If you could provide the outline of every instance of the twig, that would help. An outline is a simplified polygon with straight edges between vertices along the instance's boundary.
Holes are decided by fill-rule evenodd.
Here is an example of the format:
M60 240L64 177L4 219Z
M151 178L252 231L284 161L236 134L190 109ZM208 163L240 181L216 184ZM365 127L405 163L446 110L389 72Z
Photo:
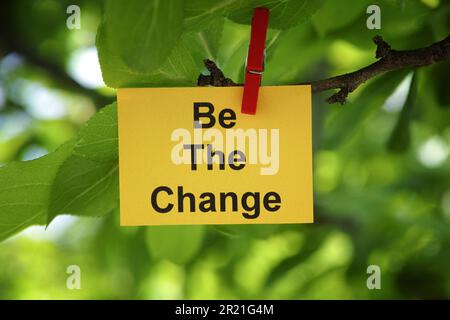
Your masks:
M217 66L214 62L208 59L205 59L204 62L205 67L207 68L210 73L210 75L205 75L201 74L198 78L198 86L209 86L207 85L216 86L238 86L237 84L230 79L225 77L223 73Z
M435 43L427 47L411 50L407 50L399 51L395 50L379 36L373 38L374 43L377 45L376 56L379 60L372 64L356 71L350 73L308 83L300 83L303 84L310 84L314 93L320 92L332 89L341 89L326 100L329 103L345 103L349 93L353 92L362 84L373 77L386 72L407 68L412 68L421 67L437 63L446 59L450 58L450 35L443 40ZM210 85L215 86L240 86L224 76L222 72L212 60L204 60L205 64L212 75L200 75L198 79L198 86L204 86Z

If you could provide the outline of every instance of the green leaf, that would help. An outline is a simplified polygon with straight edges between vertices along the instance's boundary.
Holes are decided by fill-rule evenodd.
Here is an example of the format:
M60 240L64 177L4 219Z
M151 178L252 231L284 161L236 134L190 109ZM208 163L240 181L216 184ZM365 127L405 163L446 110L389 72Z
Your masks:
M349 0L342 0L338 1L327 1L323 6L312 18L314 26L320 35L328 34L330 31L339 29L350 24L358 17L363 16L367 18L366 13L366 8L371 2L371 0L362 0L357 1Z
M117 207L119 198L118 189L117 140L117 126L116 103L104 108L91 118L86 125L80 132L77 137L66 143L54 152L35 160L23 162L15 162L0 168L0 241L31 225L49 223L56 215L67 213L84 216L99 216L109 213Z
M117 208L119 196L118 185L118 164L116 161L112 162L101 162L93 161L83 157L73 155L66 160L60 168L51 189L51 195L49 205L48 224L59 214L69 214L81 216L101 216L109 213Z
M101 216L109 213L117 208L119 196L118 185L118 144L117 121L117 104L114 103L103 108L92 117L80 131L77 137L77 142L72 155L63 163L58 172L52 187L49 207L48 224L59 214L69 214L83 216Z
M190 261L200 249L203 241L205 230L203 226L165 226L161 227L152 227L147 234L147 240L151 256L156 259L166 259L178 264L184 264Z
M402 152L406 151L409 147L411 142L410 129L410 124L412 113L412 111L416 101L417 91L417 77L418 73L415 72L411 81L411 82L407 98L403 106L399 116L396 124L390 136L388 141L387 146L390 151L397 152Z
M185 4L185 20L186 31L179 38L176 44L155 69L131 67L115 47L117 39L108 33L109 23L107 14L105 20L99 27L97 37L97 47L104 81L108 86L116 88L125 87L191 86L195 86L199 74L204 68L202 62L206 57L215 60L228 77L238 81L242 75L243 67L248 46L248 40L250 32L249 27L226 21L225 26L228 32L223 32L225 16L229 16L240 23L251 20L253 8L264 4L271 9L270 26L274 28L284 28L294 26L307 18L321 5L322 1L302 0L304 1L283 1L279 2L259 1L252 1L244 3L239 1L229 1L225 3L217 1L190 1ZM268 35L268 42L275 40L280 32L270 29Z
M281 0L277 1L265 0L255 0L245 1L233 0L229 1L217 0L194 0L186 3L185 12L185 27L193 29L200 29L207 28L211 22L218 17L226 16L239 23L246 24L251 24L254 7L266 7L270 9L269 27L277 29L286 29L294 26L309 19L314 12L324 3L324 0Z
M255 224L253 225L214 225L214 229L219 232L229 237L246 237L251 238L266 239L280 231L280 225L274 224Z
M281 32L277 40L276 48L271 56L267 57L265 72L262 80L264 85L274 85L289 84L301 82L306 82L311 80L311 70L323 58L322 55L326 46L324 42L320 41L315 41L317 36L312 26L308 25L301 25Z
M263 1L259 0L255 0L251 1L246 1L244 5L236 9L230 16L230 18L239 23L251 24L254 7L266 7L270 9L269 26L270 28L281 29L287 29L309 20L314 13L322 6L325 1L323 0L287 0L273 1L267 0Z
M96 39L96 45L98 52L99 60L101 68L103 80L107 86L115 88L129 86L134 83L138 84L146 81L146 73L131 70L122 60L117 52L110 48L109 40L106 34L104 23L101 23L98 28Z
M133 70L124 63L115 51L111 50L108 37L104 31L104 24L99 25L97 37L97 45L100 63L102 71L103 79L108 86L116 88L123 87L153 87L176 86L195 86L200 72L204 67L202 62L206 58L215 59L217 55L220 39L222 35L223 19L219 19L213 23L213 27L203 31L189 32L184 33L162 65L158 69L151 72L147 72L143 70Z
M426 32L428 27L424 25L433 11L421 1L406 1L403 9L394 1L389 1L388 0L369 3L379 5L381 10L381 30L375 29L371 30L366 27L366 23L369 16L368 14L363 14L356 16L356 19L353 18L350 24L345 23L345 25L338 29L329 30L327 33L334 39L340 38L361 48L374 50L372 39L376 34L381 36L397 49L404 49L425 46L429 44L430 39L430 35L423 37L413 33L422 32ZM329 1L326 3L335 2L341 3L340 1ZM359 5L354 2L352 6ZM351 10L350 6L345 6ZM340 16L335 18L339 20Z
M345 141L350 141L356 134L357 129L359 129L374 111L381 107L386 100L411 70L401 70L382 75L369 83L359 94L355 101L347 103L344 106L336 108L325 124L325 142L326 146L335 148Z
M450 107L450 90L448 90L448 86L442 84L447 84L450 72L450 61L444 61L436 65L429 68L429 75L434 91L438 103L440 107L444 108L446 107Z
M321 230L318 231L306 232L304 243L301 247L300 251L294 255L287 258L281 261L273 268L268 276L265 281L265 287L269 288L278 281L284 277L296 267L311 257L322 245L324 240L328 234L328 233Z
M223 34L217 60L216 61L218 65L227 77L242 83L243 79L246 56L248 49L250 30L249 26L246 26L238 24L227 19L224 24Z
M145 0L123 1L113 0L108 0L105 4L105 25L107 37L110 41L110 49L118 54L118 55L131 70L149 72L157 69L163 62L173 49L182 33L183 23L183 0L177 0L166 1L156 0L151 1Z
M230 13L232 9L237 7L240 1L238 0L225 1L221 0L191 0L185 2L184 21L184 25L187 29L192 30L204 30L209 28L215 20L219 19L226 16Z
M117 117L117 104L114 103L103 108L94 115L85 125L78 134L78 141L74 149L74 154L83 157L96 161L107 162L117 161L118 157L118 140Z
M211 24L209 28L195 32L188 32L183 35L183 40L186 41L186 44L194 44L187 49L191 51L194 58L199 57L203 57L203 59L197 62L201 63L204 58L208 58L216 61L219 51L219 47L222 41L224 28L225 18L218 18Z
M15 162L0 168L0 240L7 238L29 226L37 224L46 224L51 187L58 170L61 165L73 150L74 143L70 140L54 152L35 160L22 162Z

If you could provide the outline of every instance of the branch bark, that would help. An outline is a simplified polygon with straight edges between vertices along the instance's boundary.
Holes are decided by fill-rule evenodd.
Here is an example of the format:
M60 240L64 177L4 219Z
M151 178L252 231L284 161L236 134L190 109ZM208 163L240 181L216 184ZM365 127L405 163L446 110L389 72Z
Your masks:
M379 36L375 36L373 40L376 45L376 57L378 60L370 65L350 73L308 83L298 83L301 84L311 84L313 93L321 92L332 89L340 89L326 100L329 104L338 103L344 104L349 94L355 90L362 84L368 80L380 74L405 68L416 68L434 64L450 58L450 35L444 39L427 47L411 50L395 50ZM210 72L210 75L199 75L198 82L198 86L241 86L241 84L237 84L230 79L225 77L223 73L212 60L204 60L205 65Z

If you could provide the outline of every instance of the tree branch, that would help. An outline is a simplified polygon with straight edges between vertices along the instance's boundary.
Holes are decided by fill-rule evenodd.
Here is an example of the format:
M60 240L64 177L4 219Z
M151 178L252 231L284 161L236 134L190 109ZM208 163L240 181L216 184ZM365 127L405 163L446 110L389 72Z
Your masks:
M374 36L373 41L377 45L376 56L378 60L370 65L350 73L308 83L299 83L302 84L310 84L314 93L320 92L332 89L339 89L339 91L327 99L327 103L345 103L349 93L353 92L362 84L368 80L380 74L405 68L414 68L421 67L437 63L446 59L450 58L450 35L443 40L435 43L427 47L411 50L407 50L399 51L395 50L379 36ZM225 77L222 72L212 60L204 60L205 65L211 74L209 75L199 75L198 82L198 86L241 86L241 84L236 84L232 80Z

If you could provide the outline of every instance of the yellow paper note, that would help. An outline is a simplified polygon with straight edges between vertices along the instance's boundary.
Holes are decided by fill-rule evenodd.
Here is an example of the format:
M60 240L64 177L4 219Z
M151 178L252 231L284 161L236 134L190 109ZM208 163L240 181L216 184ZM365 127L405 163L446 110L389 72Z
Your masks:
M313 223L311 92L310 86L275 86L261 88L256 115L245 115L240 112L243 87L152 88L118 89L120 200L120 218L122 226L200 224L256 224Z

